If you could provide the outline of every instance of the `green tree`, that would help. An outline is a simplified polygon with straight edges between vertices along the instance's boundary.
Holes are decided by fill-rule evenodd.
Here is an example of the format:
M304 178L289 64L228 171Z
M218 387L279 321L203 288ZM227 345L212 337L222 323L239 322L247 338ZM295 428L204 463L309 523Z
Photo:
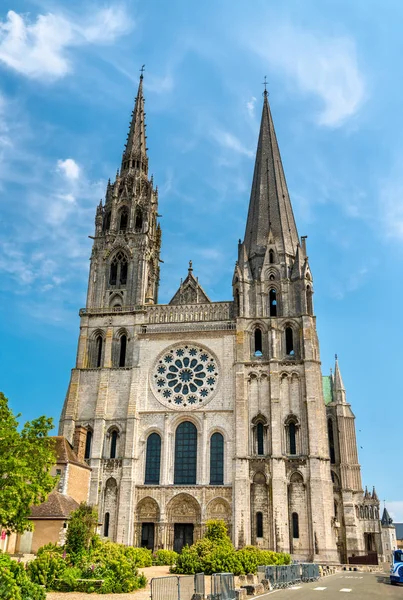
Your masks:
M65 548L67 552L78 557L83 553L89 550L91 543L95 536L98 522L98 515L95 508L86 504L85 502L82 502L78 508L71 513L68 525Z
M54 489L55 480L49 473L56 460L54 442L48 435L53 427L53 419L43 416L26 423L20 431L18 419L21 415L14 415L9 407L7 398L0 391L0 526L7 531L22 533L33 528L32 522L28 521L31 506L40 504L45 501L49 493Z

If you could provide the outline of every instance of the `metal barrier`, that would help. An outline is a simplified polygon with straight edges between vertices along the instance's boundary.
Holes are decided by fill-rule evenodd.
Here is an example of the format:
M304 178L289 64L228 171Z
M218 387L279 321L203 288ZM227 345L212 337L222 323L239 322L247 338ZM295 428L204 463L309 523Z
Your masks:
M269 581L272 589L282 589L301 582L311 582L319 579L319 565L311 563L304 563L298 564L276 566L264 566L264 577ZM259 569L258 573L262 573L262 569Z
M170 576L153 578L150 583L152 600L192 600L193 595L197 593L205 595L205 577L203 573L202 574L179 576ZM233 598L229 596L228 598Z
M312 582L318 580L320 576L319 571L319 565L312 563L302 563L301 566L301 578L303 582Z
M234 579L234 575L231 573L218 573L211 576L211 600L235 600L236 597Z

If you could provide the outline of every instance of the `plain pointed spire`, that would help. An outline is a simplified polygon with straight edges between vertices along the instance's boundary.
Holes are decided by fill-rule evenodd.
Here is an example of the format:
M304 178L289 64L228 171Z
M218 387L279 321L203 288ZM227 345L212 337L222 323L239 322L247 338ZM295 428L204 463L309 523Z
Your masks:
M244 242L249 258L264 256L270 229L273 235L274 241L279 252L294 256L299 242L298 234L292 208L273 122L268 99L268 94L265 89L260 130L257 149L248 215Z
M334 387L335 391L344 391L345 393L345 389L338 362L338 357L336 353L335 357L335 361L334 380Z
M148 160L147 156L146 139L145 113L144 106L145 102L143 92L143 71L140 76L139 85L129 130L127 141L122 159L122 170L126 171L130 169L140 169L147 172L147 166Z

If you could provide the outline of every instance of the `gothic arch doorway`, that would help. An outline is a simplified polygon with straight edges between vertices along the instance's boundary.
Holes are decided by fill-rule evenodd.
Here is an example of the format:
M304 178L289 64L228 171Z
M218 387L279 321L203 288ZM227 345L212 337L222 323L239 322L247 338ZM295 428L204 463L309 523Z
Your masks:
M157 523L159 522L160 514L159 507L156 501L150 497L146 497L138 503L136 511L137 515L137 525L136 529L137 545L143 547L153 550L158 546L158 539Z
M185 545L191 545L195 541L200 538L201 520L201 510L198 501L193 497L185 493L181 493L172 498L167 507L168 525L168 547L180 552Z

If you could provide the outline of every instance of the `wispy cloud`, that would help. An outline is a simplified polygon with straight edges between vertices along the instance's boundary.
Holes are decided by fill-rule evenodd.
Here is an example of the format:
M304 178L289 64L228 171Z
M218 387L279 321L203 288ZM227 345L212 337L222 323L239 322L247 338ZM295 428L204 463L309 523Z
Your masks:
M246 106L248 113L250 117L255 117L255 113L256 99L257 101L256 97L252 96L250 100L247 102Z
M378 205L379 217L379 221L383 226L382 231L387 237L403 241L403 180L399 169L394 169L390 176L382 179L379 183Z
M303 92L309 94L314 94L321 99L323 106L317 118L320 125L335 127L339 126L347 119L356 113L365 100L365 82L363 74L358 64L357 53L354 40L348 37L338 37L308 30L290 23L280 23L272 27L270 36L265 35L257 38L252 47L273 68L284 74Z
M213 140L220 146L224 148L228 149L234 152L250 157L254 157L254 152L243 144L240 139L230 132L226 130L215 127L210 130L210 135Z
M111 8L103 8L96 11L88 18L69 18L61 14L54 14L38 15L35 21L30 20L29 15L21 15L12 10L8 12L5 20L0 22L0 62L21 74L34 79L56 79L64 76L72 71L73 67L70 52L73 47L91 44L107 44L113 42L118 37L128 32L132 26L132 21L121 6Z

